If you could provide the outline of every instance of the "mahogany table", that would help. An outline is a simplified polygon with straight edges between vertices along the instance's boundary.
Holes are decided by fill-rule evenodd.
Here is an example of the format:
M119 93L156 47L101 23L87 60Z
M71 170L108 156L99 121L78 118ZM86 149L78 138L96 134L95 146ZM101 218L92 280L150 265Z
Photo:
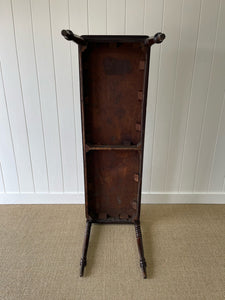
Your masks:
M162 33L157 33L154 37L142 36L122 36L110 35L106 36L88 35L78 36L69 30L62 30L62 35L68 40L76 42L79 47L79 59L81 112L84 168L85 190L86 229L81 263L80 276L83 276L87 253L91 228L92 223L111 224L134 224L140 259L140 266L146 279L146 269L140 224L140 214L143 158L146 108L150 53L150 49L153 44L162 42L166 36Z

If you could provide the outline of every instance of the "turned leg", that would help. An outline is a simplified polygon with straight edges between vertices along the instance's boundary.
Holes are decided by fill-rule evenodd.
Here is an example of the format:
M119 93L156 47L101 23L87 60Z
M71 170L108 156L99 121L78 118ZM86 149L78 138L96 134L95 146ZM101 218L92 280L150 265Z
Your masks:
M87 221L86 224L86 229L84 242L83 246L82 257L80 263L80 277L84 276L83 275L85 265L86 267L87 259L87 253L89 241L90 234L92 222L91 221Z
M136 236L138 247L139 254L140 256L140 266L142 270L143 274L143 277L146 278L147 278L146 269L146 262L144 256L144 252L142 239L142 235L141 231L140 222L138 221L136 222L135 223L135 228Z

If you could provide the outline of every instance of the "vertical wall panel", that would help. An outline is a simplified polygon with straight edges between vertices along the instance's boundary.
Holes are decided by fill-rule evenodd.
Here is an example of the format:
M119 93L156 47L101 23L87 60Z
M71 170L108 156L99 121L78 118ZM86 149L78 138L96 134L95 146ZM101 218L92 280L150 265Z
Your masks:
M4 193L5 191L5 186L3 176L1 165L0 163L0 193Z
M157 88L159 77L159 65L160 61L161 45L157 45L151 48L151 55L149 75L149 80L148 93L146 113L146 119L145 140L143 170L143 183L142 187L143 191L150 191L150 183L151 169L153 142L153 136L155 120L155 116L157 93ZM164 0L151 0L146 2L145 12L144 34L151 36L157 32L162 31L163 20L164 4ZM164 40L163 46L168 41Z
M200 16L201 1L191 0L189 1L184 1L181 23L180 40L175 79L173 95L172 113L171 114L169 138L169 144L167 150L167 157L165 177L165 191L177 191L179 188L179 178L182 159L182 154L185 132L185 128L187 117L188 107L190 96L191 86L195 56L195 52L198 34L199 14Z
M88 0L84 1L83 0L79 0L73 1L75 0L69 0L68 3L69 4L68 9L69 9L68 13L69 19L69 23L71 30L75 33L79 35L83 35L88 34L89 30L89 22L88 18L89 14L88 4ZM76 43L75 45L74 43L75 49L77 49Z
M221 111L221 115L219 121L218 132L217 132L215 148L214 150L210 178L208 189L208 191L215 192L223 192L223 187L225 179L225 161L224 157L225 149L225 133L224 135L225 129L225 94L224 96L223 103Z
M60 33L63 28L69 28L68 7L68 1L55 0L50 2L51 21L53 44L56 86L57 100L60 129L60 136L62 156L63 173L64 183L64 189L69 192L76 191L78 188L76 159L75 136L74 112L73 95L73 89L71 71L70 44L62 37Z
M173 93L175 82L177 64L178 52L180 41L181 19L182 1L178 0L173 2L165 1L165 7L163 25L164 23L163 30L167 35L167 39L162 48L159 82L157 88L157 98L155 122L155 130L153 144L152 168L151 185L151 191L163 191L164 189L166 168L167 156L167 150L169 142L170 127L170 123L173 101ZM165 70L169 70L170 76L168 74Z
M50 11L49 2L46 0L34 1L36 0L31 0L32 18L33 21L34 37L37 65L41 104L42 110L46 150L49 184L49 188L51 192L59 192L64 190L62 172L62 164L61 149L59 128L58 109L57 105L56 86L54 71L53 49L51 32Z
M22 90L23 94L24 106L26 118L30 149L33 171L35 191L38 192L48 192L48 184L47 171L43 130L43 126L41 113L39 89L38 88L37 74L32 31L32 27L29 0L17 1L13 0L12 3L15 28L15 32L18 55Z
M125 17L126 1L124 0L108 0L107 3L107 34L118 34L120 35L125 34Z
M202 9L200 17L200 23L196 53L194 73L192 80L191 93L185 137L183 157L182 167L180 181L180 190L185 191L193 191L195 178L195 173L200 142L201 129L209 84L210 75L212 66L213 52L215 40L215 36L217 27L217 21L219 5L219 0L213 2L208 0L202 2Z
M84 184L83 165L82 142L81 124L80 103L79 71L78 56L78 46L74 43L70 43L71 70L73 81L74 105L75 126L76 134L75 132L76 138L77 167L78 177L78 188L77 192L84 192ZM88 14L87 1L79 0L74 1L70 0L69 3L69 23L71 30L80 35L88 34Z
M219 14L215 45L213 54L213 58L207 97L206 100L206 104L205 113L202 126L202 133L200 141L200 147L198 155L198 159L196 169L195 180L195 184L194 189L200 191L207 191L210 177L210 174L214 151L216 143L218 128L220 120L221 121L223 101L224 100L225 80L220 80L224 78L225 62L224 56L225 54L225 30L224 32L225 24L225 5L224 1L220 2L222 4L219 8Z
M126 3L126 29L125 33L129 35L139 35L143 34L144 30L144 25L145 5L145 0L138 0L140 1L132 0L127 0ZM134 21L135 19L135 23Z
M2 182L4 182L5 192L19 192L19 186L17 170L15 156L14 148L12 140L12 135L9 120L7 105L5 97L5 92L2 75L1 66L0 64L0 162L1 170Z
M12 134L17 166L21 192L34 192L34 186L32 166L30 152L30 147L28 137L26 117L25 115L23 94L19 67L18 62L17 50L15 41L13 13L11 5L11 1L5 0L0 2L1 22L4 26L0 25L0 55L6 98Z
M89 29L88 27L89 34L91 34L102 35L107 33L107 19L106 21L107 15L107 1L105 0L88 0L88 19Z

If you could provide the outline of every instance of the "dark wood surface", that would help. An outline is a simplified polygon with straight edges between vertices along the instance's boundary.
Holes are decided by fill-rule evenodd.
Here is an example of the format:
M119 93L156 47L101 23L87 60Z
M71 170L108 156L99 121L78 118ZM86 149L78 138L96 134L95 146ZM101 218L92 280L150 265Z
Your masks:
M66 39L76 42L79 46L79 58L82 128L85 189L85 203L87 224L81 266L81 277L85 267L91 224L96 223L112 224L113 223L134 224L140 258L140 265L146 279L146 269L140 224L140 212L142 177L146 107L149 68L150 48L153 44L163 42L165 35L158 32L154 37L142 36L78 36L69 30L63 30L62 34Z
M121 220L129 222L139 220L140 204L140 196L142 172L144 134L144 126L147 90L145 79L148 75L149 48L145 44L145 40L149 37L137 36L128 36L122 41L122 37L112 36L82 36L88 42L86 46L79 46L80 54L81 88L81 95L83 138L85 167L86 171L85 177L86 197L86 211L87 219L97 222L117 222ZM133 180L138 175L138 181Z
M91 151L86 155L87 163L88 199L88 215L97 222L102 219L117 220L126 220L131 221L137 218L138 180L135 180L135 175L138 174L140 159L140 155L139 151L119 150L121 151L107 151L102 150L98 151Z
M116 43L92 43L82 54L82 64L84 67L83 73L84 113L85 135L86 143L101 145L135 145L141 142L141 128L137 128L137 124L141 124L141 113L143 106L143 95L140 100L137 95L143 94L144 66L140 68L141 61L145 66L147 47L142 47L137 43L120 43L119 45Z

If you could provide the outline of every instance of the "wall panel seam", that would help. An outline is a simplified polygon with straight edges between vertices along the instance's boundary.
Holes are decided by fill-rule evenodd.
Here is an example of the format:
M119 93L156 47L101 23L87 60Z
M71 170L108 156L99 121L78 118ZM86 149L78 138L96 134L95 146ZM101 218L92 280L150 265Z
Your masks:
M156 98L154 112L154 123L153 128L152 143L151 160L150 158L151 163L150 188L151 191L152 189L152 182L153 170L154 152L155 137L157 118L157 106L158 100L159 86L159 82L161 66L162 47L162 45L160 45L160 46L159 63L158 68L158 72L156 88ZM162 25L162 31L163 33L164 23L165 3L165 0L163 2Z
M79 188L78 177L78 172L77 168L78 164L77 149L77 144L76 127L75 110L75 103L74 90L73 73L72 55L72 51L71 47L72 47L71 43L69 43L70 57L71 76L72 91L73 107L73 116L74 134L74 138L76 153L75 157L76 169L75 171L76 175L76 179L77 189ZM70 12L70 8L69 1L71 0L67 0L68 6L68 18L69 28L71 27Z
M89 36L89 0L87 0L87 33Z
M47 160L46 143L46 139L44 131L43 118L42 107L41 102L40 89L40 85L38 73L37 60L35 44L34 36L33 19L32 7L31 0L29 0L29 4L31 20L32 41L33 45L34 57L35 69L37 82L38 94L38 99L40 111L41 125L43 141L44 150L45 164L47 179L48 192L49 190L50 192L49 182L49 178Z
M18 171L17 162L16 158L15 151L14 141L13 141L11 125L9 116L7 100L6 95L4 82L3 75L2 67L1 66L1 61L0 63L0 73L2 82L4 98L4 101L6 109L7 118L9 126L10 134L10 139L11 139L13 155L14 159L16 172L18 188L19 192L21 191L20 187L20 183Z
M225 97L225 93L224 91L222 106L220 113L217 129L216 141L215 144L212 158L212 162L211 165L209 178L207 191L209 192L209 188L211 183L212 177L212 172L215 160L216 148L217 148L219 133L221 127L222 117L224 111ZM223 185L222 188L223 190Z
M22 105L24 118L25 126L26 130L26 134L28 146L29 158L31 171L33 187L33 188L35 192L35 186L33 169L31 153L30 146L28 131L27 121L26 117L26 113L25 108L23 91L22 84L20 69L19 59L18 54L17 42L16 37L15 24L14 17L12 0L10 0L11 9L13 25L13 30L15 46L16 54L16 58L18 71L20 88L21 92Z
M167 149L166 168L164 180L164 190L166 190L167 179L168 175L168 163L170 150L171 146L172 128L174 116L175 112L174 113L175 107L175 93L177 85L177 76L178 62L180 54L181 35L182 29L183 10L184 4L184 0L182 0L181 11L180 21L179 36L178 48L177 53L175 71L175 77L173 89L173 93L172 98L173 98L172 103L171 115L170 120L169 140L168 148Z
M222 189L224 193L225 191L225 178L224 176L223 184L223 188Z
M200 26L201 17L202 11L202 6L203 0L201 0L200 5L199 15L198 26L196 42L196 46L195 50L194 61L193 65L191 81L190 94L188 106L187 118L185 128L184 140L182 152L182 156L179 174L179 186L178 190L180 193L182 182L182 175L183 171L184 155L185 150L187 135L188 127L190 115L190 111L192 100L191 102L192 97L193 87L193 80L195 71L196 63L197 52L199 40Z
M146 0L144 0L143 9L143 26L142 24L143 28L143 32L142 32L144 35L145 31L145 25L146 11Z
M58 128L59 141L60 155L61 171L62 183L63 191L65 190L64 183L63 165L62 156L62 146L60 129L59 114L58 103L58 99L57 86L56 79L55 62L54 54L53 43L52 28L51 11L51 6L50 1L52 0L48 0L49 12L49 20L50 30L51 44L52 56L53 64L54 82L55 87L56 105L57 116Z
M203 135L204 130L203 129L205 125L205 121L208 104L209 98L209 92L211 84L212 78L212 72L215 55L215 50L217 38L218 31L219 17L221 5L221 0L220 1L220 3L218 7L217 14L217 20L215 36L213 43L213 47L212 58L210 64L210 68L209 79L207 85L207 91L204 108L203 116L201 122L200 140L199 143L197 158L195 166L194 177L193 185L193 189L191 190L195 191L197 182L197 177L199 166L200 157L200 153L202 145Z
M2 179L3 188L4 194L6 191L4 179L2 167L1 162L0 160L0 175Z

